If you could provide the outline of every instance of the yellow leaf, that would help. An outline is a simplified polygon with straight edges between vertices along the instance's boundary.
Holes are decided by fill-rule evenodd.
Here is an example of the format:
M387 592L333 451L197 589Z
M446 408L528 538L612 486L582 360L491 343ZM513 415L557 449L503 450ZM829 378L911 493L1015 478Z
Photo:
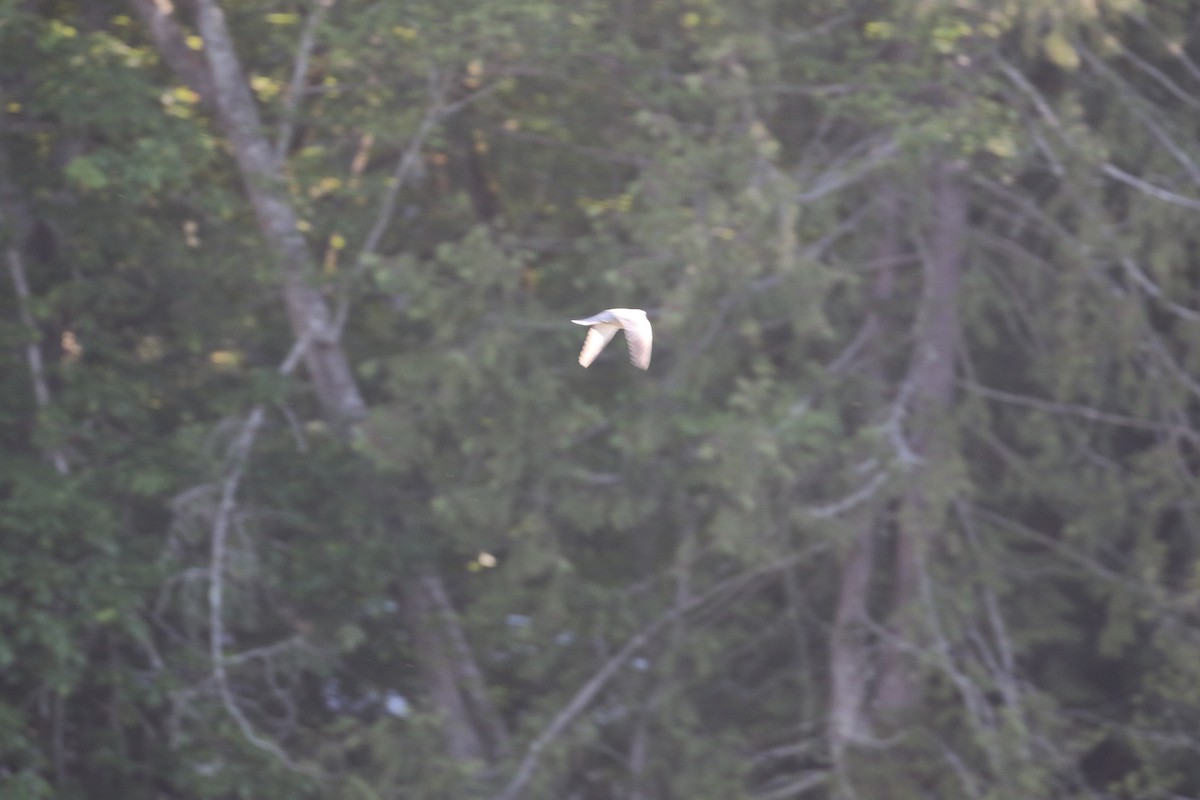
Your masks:
M269 77L260 75L253 75L250 79L249 83L257 95L264 100L268 100L280 93L281 89L281 83Z
M864 31L868 38L885 40L893 38L895 28L893 24L886 21L879 20L866 23Z
M694 12L688 12L681 15L680 20L681 26L687 29L691 29L696 27L699 25L701 20L700 15Z
M1001 158L1012 158L1016 153L1016 146L1012 138L1005 134L1000 134L989 137L984 144L984 148L989 152Z
M268 13L265 18L269 23L277 25L289 25L298 22L298 15L293 13Z
M231 350L218 350L212 352L209 357L210 362L216 366L224 368L238 367L242 360L242 356L239 352Z
M336 250L342 250L346 245L346 239L339 233L334 233L330 238L329 243L332 248Z
M412 40L416 39L418 35L418 31L413 28L405 26L396 26L392 28L392 33L399 38L406 40Z
M14 101L7 104L7 110L11 113L17 113L21 111L22 107L20 103Z
M1071 44L1061 33L1053 32L1043 40L1043 48L1050 61L1061 68L1067 70L1074 70L1079 66L1080 60L1079 55Z
M187 87L181 86L174 88L173 93L174 97L185 103L192 104L199 102L200 98L199 94Z
M191 49L197 51L202 50L204 46L202 38L195 35L188 35L185 40L187 46Z
M58 20L51 20L50 24L50 28L54 33L63 38L72 38L76 37L78 33L77 29Z

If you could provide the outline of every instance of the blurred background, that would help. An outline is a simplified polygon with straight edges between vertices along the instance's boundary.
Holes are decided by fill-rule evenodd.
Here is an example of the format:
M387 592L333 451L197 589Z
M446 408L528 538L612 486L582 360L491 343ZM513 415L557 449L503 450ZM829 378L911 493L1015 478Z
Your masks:
M6 799L788 800L792 798L1184 798L1200 796L1200 146L1200 6L1163 0L854 0L0 0L0 796ZM647 309L656 331L649 371L632 368L618 340L586 371L575 363L585 330L568 322L613 306Z

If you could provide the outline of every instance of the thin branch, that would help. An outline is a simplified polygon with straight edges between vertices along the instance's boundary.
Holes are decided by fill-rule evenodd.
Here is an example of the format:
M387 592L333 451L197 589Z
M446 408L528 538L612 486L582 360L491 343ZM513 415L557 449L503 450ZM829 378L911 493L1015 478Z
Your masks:
M426 141L436 126L465 107L498 90L500 83L496 82L451 104L444 103L446 87L436 70L431 70L429 76L429 90L432 100L407 147L399 159L378 207L375 220L360 249L356 263L347 284L362 273L371 262L386 231L391 222L400 191L416 171L420 162L420 155ZM344 289L337 303L332 328L334 342L339 338L348 319L350 303L350 293Z
M230 455L231 466L222 487L221 496L213 527L209 576L209 647L213 678L223 705L250 743L274 756L290 768L298 769L287 754L274 742L260 736L239 706L229 684L223 645L225 637L223 608L224 592L224 566L227 540L238 487L244 472L248 456L264 416L262 406L257 406L248 416L231 448Z
M888 482L889 476L887 472L881 471L875 474L860 488L843 498L833 503L827 505L807 508L805 512L812 517L823 519L836 517L870 499Z
M1021 72L1003 58L996 58L1001 70L1017 88L1029 98L1040 115L1060 137L1066 138L1064 132L1062 124L1044 97Z
M1170 41L1159 29L1152 24L1143 15L1132 14L1125 17L1154 32L1166 50L1180 62L1195 80L1200 81L1200 67L1188 57L1187 52L1183 47Z
M495 800L517 800L532 778L544 750L560 736L634 654L686 614L699 610L715 601L726 597L772 573L787 569L812 554L811 550L776 561L766 566L728 579L693 597L683 606L676 606L636 634L593 675L577 692L569 703L558 712L547 727L530 744L513 777L501 792L495 796Z
M36 403L40 412L49 406L50 396L44 372L44 366L39 342L40 331L30 309L30 292L26 278L23 262L15 244L11 243L6 248L6 257L17 297L21 322L30 331L30 338L26 346L26 359L31 375ZM70 468L62 448L54 447L49 454L52 463L59 474L65 476L70 475Z
M398 161L379 205L375 220L360 250L359 261L375 254L379 244L392 218L399 191L416 168L425 141L445 112L444 105L444 87L440 86L437 72L431 69L429 77L430 104L410 142Z
M316 33L329 10L337 0L318 0L306 21L299 43L288 92L282 112L282 117L276 142L276 157L282 162L287 154L287 149L292 138L299 106L304 93L304 84L311 56L316 40Z
M1099 58L1091 54L1085 47L1080 50L1086 58L1097 70L1102 72L1122 90L1122 94L1133 113L1147 128L1155 139L1166 149L1185 170L1194 183L1200 186L1200 168L1175 141L1144 106L1148 105L1135 95L1134 91L1113 71L1103 64Z
M1118 181L1137 189L1142 192L1157 199L1192 210L1200 211L1200 200L1177 194L1124 171L1112 164L1106 162L1101 167L1101 171L1106 175Z
M1160 302L1169 310L1176 315L1193 322L1200 321L1200 312L1194 310L1174 302L1165 296L1163 291L1138 265L1133 259L1127 256L1122 256L1119 261L1133 281L1148 294Z
M26 360L30 373L36 405L40 413L49 407L51 399L40 345L41 331L32 312L32 297L20 248L20 236L17 230L27 228L28 213L8 178L7 153L0 153L0 222L7 230L7 241L5 245L5 257L17 300L19 319L30 335L25 350ZM53 447L48 455L57 472L64 477L70 474L70 467L62 447Z
M830 774L826 769L807 773L797 779L776 788L763 791L754 795L756 800L785 800L803 795L810 790L822 785L829 780Z
M1050 400L1013 393L988 387L971 381L960 380L956 382L965 389L981 396L1007 403L1036 409L1054 414L1078 417L1089 421L1179 436L1194 443L1200 443L1200 433L1182 425L1156 422L1098 410L1087 406Z
M651 159L644 156L618 152L595 146L582 145L545 135L516 130L510 130L502 128L497 132L502 136L519 141L526 141L541 145L558 148L587 157L612 163L625 164L641 168L649 167L653 163Z
M878 167L890 161L900 148L894 139L890 139L872 148L865 158L847 169L831 169L822 174L811 188L794 196L794 202L801 204L811 203L853 184L865 177Z
M1148 75L1164 89L1194 111L1200 110L1200 99L1184 90L1173 81L1163 72L1127 47L1122 47L1121 52L1122 56L1133 63L1136 67ZM1078 50L1085 50L1077 41L1074 46Z
M212 677L223 705L248 741L255 746L271 754L291 769L311 775L312 771L294 763L278 744L259 735L238 704L228 681L227 666L234 662L224 654L225 629L224 624L224 569L228 538L236 505L236 496L251 450L264 419L264 405L254 407L243 423L229 451L229 468L223 484L212 528L208 599L209 611L209 653L212 664ZM277 369L285 377L297 367L314 338L314 331L307 329Z

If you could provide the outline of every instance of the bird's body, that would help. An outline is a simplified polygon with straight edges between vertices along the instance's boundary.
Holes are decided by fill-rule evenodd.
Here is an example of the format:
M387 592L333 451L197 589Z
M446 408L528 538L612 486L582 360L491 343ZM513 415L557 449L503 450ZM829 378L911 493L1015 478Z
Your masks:
M590 365L619 330L624 330L631 362L641 369L646 370L650 364L652 345L652 328L644 310L637 309L613 308L584 319L571 320L576 324L588 326L589 330L579 357L579 363L586 368Z

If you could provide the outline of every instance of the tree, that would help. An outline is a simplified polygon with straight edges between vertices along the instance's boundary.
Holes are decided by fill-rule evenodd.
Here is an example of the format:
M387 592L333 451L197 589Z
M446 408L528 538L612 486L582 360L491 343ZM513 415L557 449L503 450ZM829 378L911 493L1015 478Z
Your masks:
M1 294L6 462L0 470L0 631L0 783L6 796L234 797L867 797L1189 796L1196 793L1194 607L1197 284L1187 221L1197 208L1189 114L1199 74L1191 9L1110 4L808 4L715 2L293 3L11 3L2 10L0 230L12 292ZM653 364L644 375L608 352L585 372L573 364L580 333L567 319L615 305L646 306L657 330Z

